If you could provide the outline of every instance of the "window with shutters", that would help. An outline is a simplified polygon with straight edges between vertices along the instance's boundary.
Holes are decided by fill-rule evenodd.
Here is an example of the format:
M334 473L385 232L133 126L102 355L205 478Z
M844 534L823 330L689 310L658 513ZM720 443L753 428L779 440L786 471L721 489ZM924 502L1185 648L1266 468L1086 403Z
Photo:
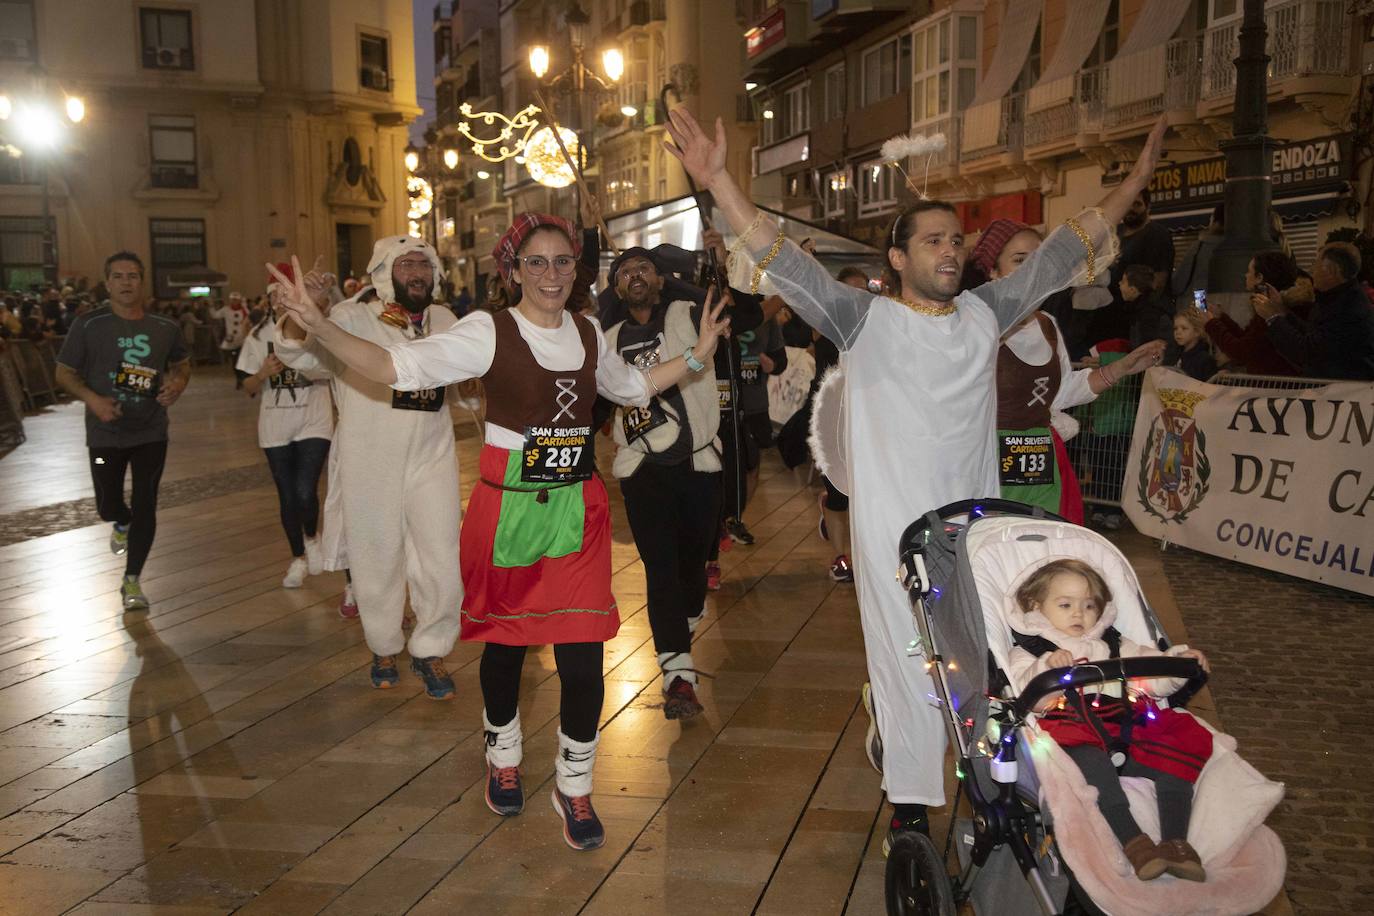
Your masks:
M153 295L159 298L175 298L180 291L168 284L168 277L172 272L188 268L207 266L205 221L198 219L166 219L152 218L150 222L153 288Z
M193 43L192 14L189 10L164 9L151 7L140 7L139 14L142 48L142 61L144 69L169 70L192 70L196 67Z
M150 186L157 188L173 188L192 189L198 187L195 120L192 116L181 116L152 115L149 119L150 145Z

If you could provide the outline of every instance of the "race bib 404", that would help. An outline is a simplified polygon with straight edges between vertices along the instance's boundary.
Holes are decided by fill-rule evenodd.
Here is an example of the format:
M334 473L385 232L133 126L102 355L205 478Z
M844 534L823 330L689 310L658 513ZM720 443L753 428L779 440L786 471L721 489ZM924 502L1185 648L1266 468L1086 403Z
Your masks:
M568 483L590 479L595 469L595 457L590 427L551 427L527 427L522 454L521 480L527 482Z
M1052 435L1031 432L1027 433L1000 433L999 438L999 472L1002 486L1052 484L1055 479L1055 461Z

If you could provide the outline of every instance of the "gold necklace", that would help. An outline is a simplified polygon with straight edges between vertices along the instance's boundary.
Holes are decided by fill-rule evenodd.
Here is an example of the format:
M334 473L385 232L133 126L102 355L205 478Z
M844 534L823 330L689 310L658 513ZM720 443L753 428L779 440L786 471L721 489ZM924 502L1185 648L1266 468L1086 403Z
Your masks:
M957 304L953 300L942 305L933 305L925 303L912 301L898 295L891 295L892 299L916 313L938 317L947 316L954 313L957 309Z

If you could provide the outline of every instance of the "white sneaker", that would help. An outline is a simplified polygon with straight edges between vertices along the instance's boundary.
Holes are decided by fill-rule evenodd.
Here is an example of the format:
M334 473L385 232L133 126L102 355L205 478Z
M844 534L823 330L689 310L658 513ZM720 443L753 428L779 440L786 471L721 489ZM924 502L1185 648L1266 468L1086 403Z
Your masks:
M689 616L687 620L690 634L694 634L706 616L707 609L704 605L701 610L697 615Z
M319 575L324 572L323 556L318 537L316 538L305 538L304 543L305 553L309 575Z
M302 558L294 558L291 563L285 576L282 581L282 587L292 589L301 587L307 573L308 567L306 559Z

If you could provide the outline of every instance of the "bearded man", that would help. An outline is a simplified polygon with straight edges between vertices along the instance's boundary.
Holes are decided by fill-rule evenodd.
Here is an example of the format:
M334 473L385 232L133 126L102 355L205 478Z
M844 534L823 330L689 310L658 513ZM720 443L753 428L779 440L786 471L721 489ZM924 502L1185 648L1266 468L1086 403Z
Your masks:
M303 371L331 373L339 416L330 460L323 540L326 569L351 571L358 610L373 659L370 676L374 688L390 688L399 680L396 656L408 647L412 667L433 699L450 699L455 687L442 662L457 639L462 591L458 560L459 486L451 418L445 406L445 388L401 393L364 377L314 342L290 317L284 319L277 354L286 365ZM406 235L377 240L368 269L371 282L353 297L328 308L328 319L355 335L385 347L445 330L457 321L449 309L431 301L441 275L440 261L431 245ZM407 644L402 625L408 586L416 624ZM315 283L320 307L328 307L322 286Z

